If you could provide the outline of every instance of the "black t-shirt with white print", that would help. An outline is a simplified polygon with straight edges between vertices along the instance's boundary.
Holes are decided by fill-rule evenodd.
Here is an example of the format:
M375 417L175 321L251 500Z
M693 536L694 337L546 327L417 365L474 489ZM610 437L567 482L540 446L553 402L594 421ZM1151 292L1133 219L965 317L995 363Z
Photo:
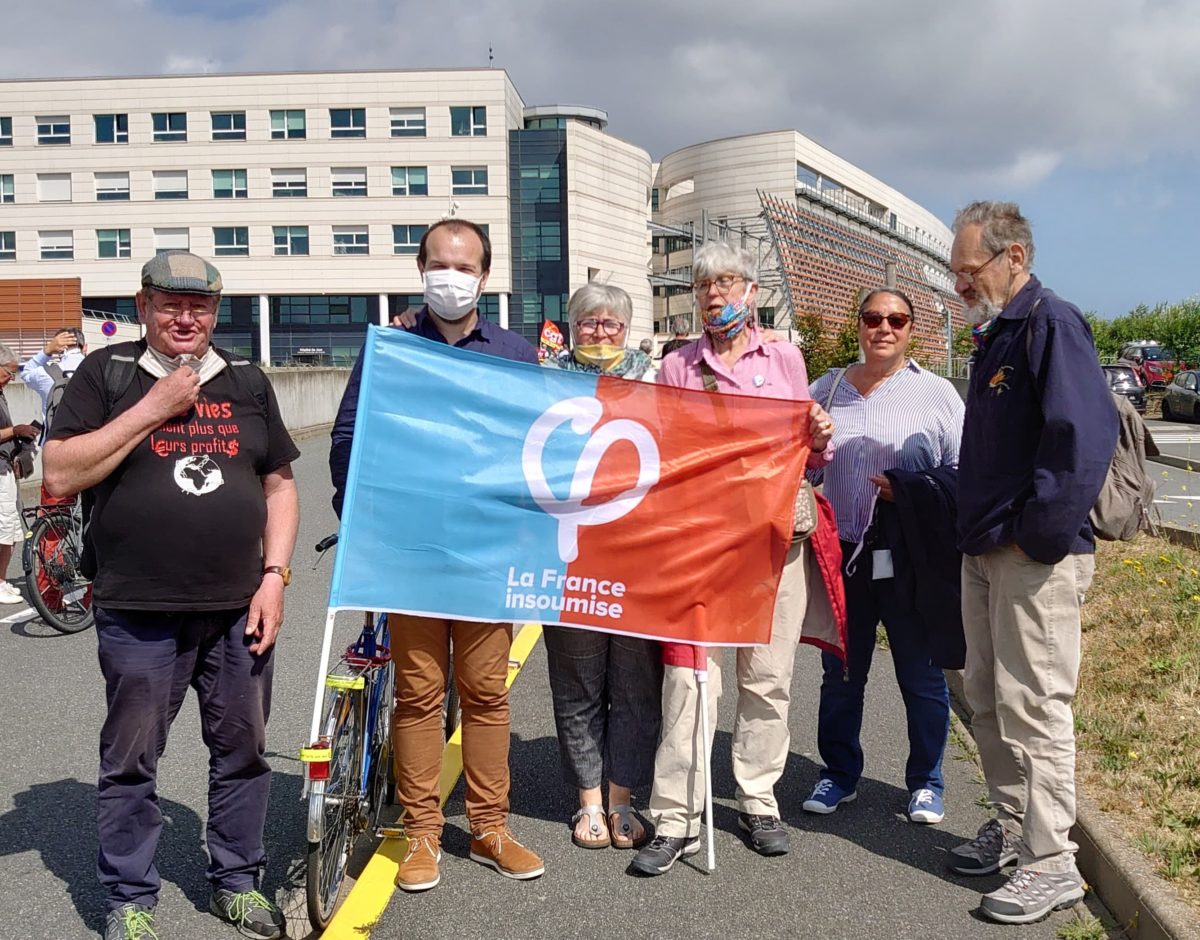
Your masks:
M267 508L260 478L294 461L300 455L282 421L271 385L262 374L232 377L231 370L257 370L257 366L228 366L202 386L198 402L187 415L169 420L143 439L108 478L95 485L89 532L98 562L93 601L101 607L166 611L233 609L247 605L261 582L262 538ZM56 413L51 439L64 439L98 429L105 421L104 369L108 350L87 357L75 372ZM128 389L114 404L110 419L130 409L148 393L157 380L139 367ZM268 415L252 391L260 381L265 390Z

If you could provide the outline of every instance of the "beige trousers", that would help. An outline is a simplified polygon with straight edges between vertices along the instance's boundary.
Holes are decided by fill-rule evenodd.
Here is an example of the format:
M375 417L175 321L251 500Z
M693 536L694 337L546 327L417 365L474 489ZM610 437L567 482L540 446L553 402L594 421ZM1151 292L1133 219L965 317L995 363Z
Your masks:
M792 546L787 557L774 610L771 641L768 645L738 648L736 655L737 708L733 733L732 758L739 810L747 814L780 816L772 788L784 770L790 742L788 718L795 654L808 597L806 553L810 550L805 541ZM703 741L698 683L693 668L666 666L663 687L662 736L656 753L653 786L648 809L659 835L691 838L699 833L704 802L704 763L711 753L722 680L719 649L708 655L709 740Z
M964 690L991 800L1006 828L1023 839L1019 865L1052 872L1071 871L1077 847L1068 836L1075 819L1075 742L1072 707L1080 665L1080 605L1094 573L1093 555L1070 555L1055 565L1041 564L1007 547L979 556L963 556L962 604L967 650L964 674Z

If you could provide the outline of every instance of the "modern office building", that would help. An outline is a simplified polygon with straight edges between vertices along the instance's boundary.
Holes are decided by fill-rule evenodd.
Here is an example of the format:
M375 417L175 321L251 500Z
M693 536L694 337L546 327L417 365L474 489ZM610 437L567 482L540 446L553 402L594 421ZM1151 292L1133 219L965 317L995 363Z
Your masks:
M819 315L831 331L845 320L861 290L890 281L907 290L918 307L918 334L927 358L937 358L959 305L946 269L951 233L936 217L892 188L792 130L709 141L675 151L654 165L646 151L606 133L606 112L577 106L528 107L502 69L325 72L0 81L0 281L79 280L87 332L99 337L95 318L114 320L129 335L140 265L157 250L183 247L215 259L227 287L217 329L222 344L267 363L348 363L359 350L366 323L381 323L422 298L415 252L428 224L452 214L486 227L493 246L492 268L481 303L483 314L535 340L544 319L563 322L569 293L596 278L623 287L633 298L632 340L669 333L672 316L692 314L690 257L697 243L713 236L739 240L755 252L761 267L760 317L785 330L798 312ZM55 315L30 316L28 336L0 322L0 337L30 352Z
M928 362L946 357L948 339L962 309L947 268L952 235L944 223L901 193L795 131L789 130L726 138L693 145L666 155L657 166L652 194L653 273L656 330L667 334L675 317L694 317L690 288L692 251L701 241L715 237L737 240L756 255L760 269L759 315L764 322L786 331L794 314L817 314L832 332L854 314L862 291L888 284L899 287L913 300L917 319L917 349Z
M605 133L606 113L592 108L526 106L504 70L478 69L171 76L0 82L0 279L79 278L86 313L128 322L141 264L157 250L186 247L217 262L227 287L217 331L223 344L266 362L348 362L361 346L363 329L420 300L421 284L414 257L427 225L451 214L486 227L493 245L492 267L480 307L485 315L534 339L544 319L564 320L567 296L590 278L620 285L634 297L634 337L650 335L649 239L646 228L651 164L647 152Z

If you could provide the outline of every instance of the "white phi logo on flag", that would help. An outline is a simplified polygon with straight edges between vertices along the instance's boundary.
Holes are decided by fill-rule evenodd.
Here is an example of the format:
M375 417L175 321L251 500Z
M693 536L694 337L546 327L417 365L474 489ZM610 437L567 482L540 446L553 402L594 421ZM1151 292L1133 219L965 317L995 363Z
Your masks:
M568 421L575 434L586 435L595 427L603 415L602 405L596 398L580 396L559 401L546 410L531 426L525 438L522 454L523 470L531 495L540 508L558 520L558 551L562 561L569 563L578 558L578 530L580 526L608 524L626 515L639 505L649 490L658 482L660 473L660 455L654 438L644 425L628 419L617 419L606 424L590 437L582 450L571 481L568 498L560 500L555 496L546 480L543 468L543 454L546 443L555 430ZM584 506L582 502L589 497L598 465L605 452L618 441L627 441L636 448L639 458L638 480L634 486L603 503Z

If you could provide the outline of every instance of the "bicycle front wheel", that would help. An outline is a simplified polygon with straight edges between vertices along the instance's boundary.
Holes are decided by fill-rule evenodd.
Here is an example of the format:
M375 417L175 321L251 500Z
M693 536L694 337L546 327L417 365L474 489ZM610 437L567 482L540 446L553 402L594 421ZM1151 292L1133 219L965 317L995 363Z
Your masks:
M361 788L363 731L359 692L348 690L330 690L323 733L329 738L331 751L328 780L314 783L310 796L309 816L317 822L316 832L310 831L307 856L306 895L309 918L314 928L324 930L328 925L338 904L348 863L357 831Z
M90 627L94 620L91 582L79 572L82 550L82 533L72 522L71 514L51 512L38 518L31 527L27 552L27 569L26 578L30 599L37 612L48 625L62 633L76 633Z

